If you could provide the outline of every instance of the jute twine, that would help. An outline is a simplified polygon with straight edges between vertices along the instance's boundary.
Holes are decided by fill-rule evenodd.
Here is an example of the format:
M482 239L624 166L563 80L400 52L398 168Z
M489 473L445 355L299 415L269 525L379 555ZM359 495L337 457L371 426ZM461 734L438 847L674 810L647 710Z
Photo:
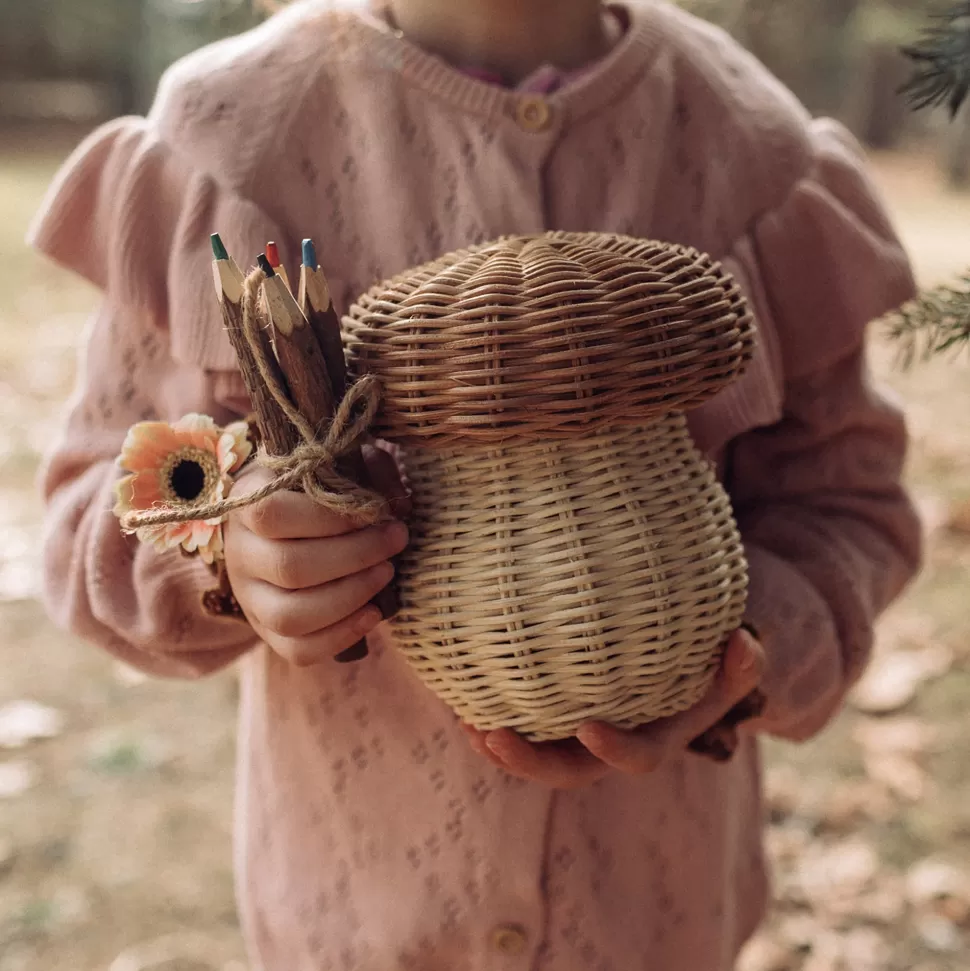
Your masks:
M381 392L379 379L371 375L364 375L348 389L333 419L322 438L290 400L288 392L277 377L278 371L267 358L264 341L260 339L259 329L265 326L260 309L260 287L266 275L257 269L246 279L242 304L244 334L253 354L261 380L302 440L287 456L271 456L261 445L255 460L275 474L275 478L261 488L245 494L209 503L198 503L177 507L166 506L128 512L122 519L122 530L130 534L147 527L212 520L222 521L228 514L251 506L279 492L298 488L321 505L361 526L375 524L387 516L387 501L382 495L355 482L337 470L339 460L357 450L368 435L380 406Z

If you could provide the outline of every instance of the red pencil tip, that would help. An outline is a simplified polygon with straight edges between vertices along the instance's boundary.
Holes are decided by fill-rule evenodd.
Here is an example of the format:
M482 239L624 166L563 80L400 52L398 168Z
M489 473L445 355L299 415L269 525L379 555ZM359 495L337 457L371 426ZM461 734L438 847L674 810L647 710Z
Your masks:
M271 265L275 268L280 266L281 262L278 245L274 242L268 242L266 248L266 255Z

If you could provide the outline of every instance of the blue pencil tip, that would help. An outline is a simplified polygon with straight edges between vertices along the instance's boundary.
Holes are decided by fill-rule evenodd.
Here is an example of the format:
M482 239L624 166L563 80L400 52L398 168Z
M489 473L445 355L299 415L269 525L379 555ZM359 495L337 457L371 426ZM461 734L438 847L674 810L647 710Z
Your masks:
M302 248L303 252L303 264L310 269L316 269L318 266L318 262L315 247L313 240L308 238L303 240Z

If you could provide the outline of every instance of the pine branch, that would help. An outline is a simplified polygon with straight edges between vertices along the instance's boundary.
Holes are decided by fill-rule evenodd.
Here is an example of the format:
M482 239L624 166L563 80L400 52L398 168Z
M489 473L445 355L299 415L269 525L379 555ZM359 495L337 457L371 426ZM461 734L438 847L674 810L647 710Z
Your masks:
M901 358L904 365L909 366L917 359L925 360L937 355L960 350L970 344L970 270L957 286L945 286L927 291L889 316L887 320L890 338L899 344Z
M955 117L970 92L970 0L961 0L948 11L936 15L931 26L926 29L918 44L903 49L903 54L915 63L915 74L901 90L916 110L947 104L951 117Z

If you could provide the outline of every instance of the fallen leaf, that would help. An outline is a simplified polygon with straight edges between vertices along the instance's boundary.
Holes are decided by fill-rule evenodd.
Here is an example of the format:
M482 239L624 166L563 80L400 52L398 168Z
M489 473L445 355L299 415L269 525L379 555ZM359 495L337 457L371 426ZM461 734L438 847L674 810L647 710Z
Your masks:
M906 756L889 753L864 757L865 770L870 779L883 785L894 795L908 803L916 803L923 799L926 792L927 778L925 771L914 761Z
M773 820L779 821L796 813L802 803L805 784L805 777L789 765L772 765L767 769L765 779L765 803Z
M861 718L853 732L853 737L862 748L871 753L890 753L911 756L921 755L933 748L938 740L938 733L936 729L923 720L915 717L898 716L887 718Z
M913 906L920 907L945 898L957 898L970 902L970 878L966 873L950 863L939 859L927 858L913 865L906 874L905 882L907 898Z
M811 840L811 835L804 825L797 824L776 825L769 828L765 838L769 854L776 863L784 863L799 857L808 846Z
M970 499L950 504L946 512L944 525L947 531L957 536L964 537L970 537Z
M964 898L948 897L938 901L935 906L937 913L962 929L970 928L970 901Z
M23 747L32 741L56 737L63 729L63 717L57 710L34 702L25 700L10 703L0 709L0 748L14 749Z
M855 917L861 920L888 926L894 925L904 918L907 908L905 895L901 880L881 876L876 885L856 899L853 911Z
M845 934L842 947L842 961L848 971L884 971L888 968L891 957L891 949L879 932L872 928L856 927Z
M147 675L135 668L121 662L116 662L114 669L115 676L118 682L127 687L134 687L146 683L149 679Z
M740 956L736 971L794 971L797 965L797 956L788 948L776 941L764 935L758 935L750 941Z
M950 921L940 915L927 915L920 918L916 924L916 930L922 942L930 949L939 953L951 953L960 949L962 941L961 935L957 927Z
M936 645L913 651L895 651L875 658L867 672L851 694L850 701L855 708L869 714L887 714L905 707L912 701L920 687L926 682L947 672L953 664L953 652L945 646Z
M906 875L906 896L916 909L944 918L957 926L964 927L970 925L970 876L947 861L930 858L914 864Z
M806 952L811 949L820 932L818 920L813 916L806 914L797 914L784 917L778 922L777 935L780 941L796 952Z
M816 807L818 822L821 829L843 834L851 832L864 822L886 823L896 813L896 807L886 788L868 779L839 783L819 801Z
M807 897L822 906L829 900L840 895L858 895L879 872L879 859L873 847L859 838L828 846L813 846L796 865L796 876Z
M936 619L930 614L915 608L910 602L902 601L885 613L876 627L875 657L881 657L897 651L912 651L922 649L936 643L938 638L938 625Z
M14 798L21 795L37 784L38 773L35 765L27 760L19 760L4 763L0 763L0 799Z
M842 962L843 944L841 935L826 928L820 927L812 943L812 950L802 967L801 971L847 971Z

